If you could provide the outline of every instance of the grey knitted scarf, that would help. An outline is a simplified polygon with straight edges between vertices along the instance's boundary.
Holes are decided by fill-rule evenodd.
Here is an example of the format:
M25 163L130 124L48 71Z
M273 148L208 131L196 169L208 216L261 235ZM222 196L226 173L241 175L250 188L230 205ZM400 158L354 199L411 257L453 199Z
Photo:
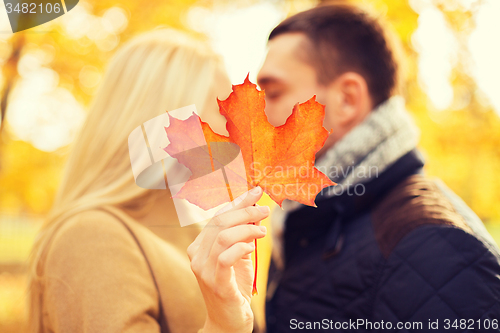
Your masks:
M331 187L316 198L316 202L332 196L340 191L350 190L356 193L356 187L378 176L401 157L416 147L419 137L419 131L405 108L405 100L400 96L394 96L380 105L367 116L364 121L350 131L315 162L317 168L339 185ZM273 236L273 257L278 267L282 265L282 237L284 230L286 217L291 212L301 207L301 204L290 200L285 200L281 209L275 209L271 217Z

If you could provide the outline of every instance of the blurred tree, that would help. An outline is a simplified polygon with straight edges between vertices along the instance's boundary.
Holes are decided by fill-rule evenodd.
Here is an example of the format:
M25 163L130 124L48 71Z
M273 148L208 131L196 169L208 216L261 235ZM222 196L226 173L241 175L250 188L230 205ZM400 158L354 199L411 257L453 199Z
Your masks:
M67 154L67 148L62 148L54 152L41 151L29 143L20 141L6 120L7 112L19 85L23 78L20 67L24 56L33 54L39 58L43 66L54 71L58 77L57 86L68 90L84 107L89 104L110 57L121 44L133 36L143 31L151 30L159 26L166 26L187 30L183 23L184 13L196 0L174 0L166 2L125 0L121 1L99 0L79 1L76 8L60 18L37 27L13 34L4 44L0 43L0 64L2 64L0 111L1 111L0 156L0 212L42 214L49 210L58 185L63 163Z
M419 23L419 16L410 5L413 1L387 0L353 0L352 2L374 8L376 12L385 14L385 19L397 34L402 43L405 61L404 94L407 101L407 106L421 130L420 146L426 157L426 171L429 175L439 177L451 188L486 222L500 222L500 174L496 171L500 169L500 118L491 105L484 97L470 71L471 56L467 44L468 37L475 27L476 21L476 12L483 1L471 1L471 7L467 10L455 0L433 0L427 1L441 12L458 43L458 59L453 68L450 80L453 90L453 100L446 110L437 110L432 104L422 87L418 71L419 55L414 46L413 35Z
M18 75L17 71L17 67L22 49L25 43L24 35L20 34L21 35L14 35L11 42L12 46L12 50L9 57L5 61L2 67L2 73L4 78L2 93L0 103L0 134L3 132L7 107L7 101L16 79Z

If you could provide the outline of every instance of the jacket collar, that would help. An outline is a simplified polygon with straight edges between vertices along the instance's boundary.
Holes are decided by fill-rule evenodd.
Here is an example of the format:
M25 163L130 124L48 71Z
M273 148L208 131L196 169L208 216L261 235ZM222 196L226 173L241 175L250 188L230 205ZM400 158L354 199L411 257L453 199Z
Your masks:
M325 204L327 205L331 204L339 215L342 215L344 219L348 218L352 218L367 211L382 198L389 191L402 180L411 175L423 172L424 160L422 155L418 150L414 149L404 155L398 160L383 172L364 184L358 184L355 186L334 194L331 198L323 200L318 200L318 206Z
M323 257L327 259L339 253L343 245L343 225L348 222L370 211L389 191L406 178L414 174L423 173L424 160L421 154L418 150L414 149L404 155L382 173L365 184L359 184L357 193L345 191L327 199L318 202L318 208L323 209L329 209L335 217L327 234L326 238L325 249Z

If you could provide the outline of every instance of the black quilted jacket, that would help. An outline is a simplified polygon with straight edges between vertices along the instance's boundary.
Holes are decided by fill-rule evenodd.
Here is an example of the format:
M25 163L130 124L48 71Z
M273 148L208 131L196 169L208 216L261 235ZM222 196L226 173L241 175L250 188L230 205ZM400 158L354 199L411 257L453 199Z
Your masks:
M284 236L284 267L279 270L273 260L270 267L266 310L267 333L306 331L315 332L498 332L500 324L500 252L476 215L455 195L442 185L426 178L421 172L423 162L415 150L403 157L377 178L366 184L364 196L350 196L345 193L337 197L317 201L318 208L304 207L288 215Z

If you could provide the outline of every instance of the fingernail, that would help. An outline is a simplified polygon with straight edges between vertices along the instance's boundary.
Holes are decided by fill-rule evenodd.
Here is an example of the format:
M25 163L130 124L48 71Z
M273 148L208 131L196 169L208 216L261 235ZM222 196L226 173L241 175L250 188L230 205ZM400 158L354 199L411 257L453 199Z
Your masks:
M249 192L255 195L257 195L261 193L261 189L260 186L258 186L254 188Z
M261 212L265 214L266 214L270 212L270 208L267 206L260 206L258 207Z
M260 230L265 233L266 233L267 229L265 226L259 226Z

